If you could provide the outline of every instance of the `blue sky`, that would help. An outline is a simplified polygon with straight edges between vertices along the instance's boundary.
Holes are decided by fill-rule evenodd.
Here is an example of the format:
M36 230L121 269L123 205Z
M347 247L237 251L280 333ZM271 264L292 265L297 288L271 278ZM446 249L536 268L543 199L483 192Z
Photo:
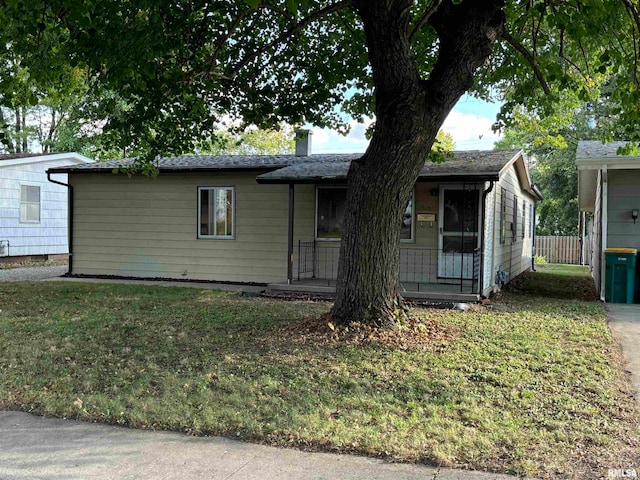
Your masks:
M490 130L501 104L484 102L469 96L464 96L454 108L443 125L443 129L452 134L456 145L456 150L489 150L493 148L493 143L501 137ZM312 147L313 153L351 153L364 152L368 144L364 136L367 125L353 124L350 134L346 137L328 129L313 128Z

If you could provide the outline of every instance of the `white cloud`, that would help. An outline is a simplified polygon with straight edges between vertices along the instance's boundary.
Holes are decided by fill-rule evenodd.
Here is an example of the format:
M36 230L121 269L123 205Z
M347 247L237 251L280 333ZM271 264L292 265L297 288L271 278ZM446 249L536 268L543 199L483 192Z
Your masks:
M491 149L494 142L500 139L501 135L493 132L491 128L494 122L491 118L470 114L464 114L454 110L449 115L445 121L442 128L453 136L454 141L458 150L475 149Z
M495 142L501 138L500 133L494 133L491 128L495 120L486 116L458 112L453 110L445 121L442 128L453 136L456 150L491 150ZM312 152L317 153L351 153L364 152L370 142L365 138L366 129L374 120L368 117L363 125L352 120L350 133L346 137L333 130L308 127L313 129Z

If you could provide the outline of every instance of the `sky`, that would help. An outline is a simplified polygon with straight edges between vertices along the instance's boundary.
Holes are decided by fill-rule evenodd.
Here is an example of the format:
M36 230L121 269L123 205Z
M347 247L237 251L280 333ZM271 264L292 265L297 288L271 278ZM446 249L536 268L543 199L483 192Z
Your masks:
M501 137L490 129L495 121L500 105L496 103L487 103L469 96L463 96L444 122L443 129L453 136L456 150L489 150L493 148L495 142ZM332 130L310 127L313 132L312 143L312 151L317 154L324 153L357 153L365 151L369 141L365 139L365 132L368 124L361 124L353 123L350 133L346 137Z

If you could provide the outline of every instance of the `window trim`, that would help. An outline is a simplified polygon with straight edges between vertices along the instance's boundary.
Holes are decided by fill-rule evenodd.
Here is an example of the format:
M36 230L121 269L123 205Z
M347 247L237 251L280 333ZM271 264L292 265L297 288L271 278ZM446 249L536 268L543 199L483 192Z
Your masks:
M318 191L321 189L341 189L346 190L348 186L321 186L315 185L315 201L314 224L314 237L315 241L326 242L341 242L342 238L318 237L318 210L319 196Z
M236 236L236 187L233 185L206 185L197 187L197 238L200 239L229 240L235 240ZM231 214L232 216L231 223L232 235L202 235L200 230L201 224L201 192L205 190L209 191L218 189L231 190L232 194L232 202Z
M530 239L532 238L534 223L534 213L533 215L534 209L534 204L532 203L530 204L529 205L529 223L528 221L529 227L529 232L528 238Z
M522 213L521 224L522 222L521 229L521 236L522 240L524 240L526 236L526 220L527 204L526 199L523 198L522 205Z
M42 224L42 187L40 184L27 182L20 182L19 201L19 223L24 224ZM35 205L35 202L22 202L22 186L27 187L33 187L38 188L39 195L38 210L38 220L28 220L23 218L22 213L22 205Z
M513 204L513 210L512 225L512 243L516 243L518 238L518 218L519 208L518 197L514 193Z
M315 185L315 202L314 225L314 237L315 241L326 242L341 242L342 238L338 238L318 237L318 201L319 197L318 192L319 189L343 189L345 190L349 187L338 185ZM411 234L411 238L407 239L400 239L400 243L405 244L412 244L416 242L416 237L415 232L416 224L415 219L416 215L415 196L416 190L414 185L410 201L412 205L412 215Z
M504 245L506 242L506 214L507 196L507 192L505 188L501 186L501 192L500 215L500 220L499 243L500 245Z
M416 243L416 237L415 233L416 223L415 218L416 220L416 210L415 195L416 191L415 186L413 187L410 201L412 206L412 210L411 237L408 239L400 239L400 242L404 244L412 244ZM406 206L405 209L406 212Z

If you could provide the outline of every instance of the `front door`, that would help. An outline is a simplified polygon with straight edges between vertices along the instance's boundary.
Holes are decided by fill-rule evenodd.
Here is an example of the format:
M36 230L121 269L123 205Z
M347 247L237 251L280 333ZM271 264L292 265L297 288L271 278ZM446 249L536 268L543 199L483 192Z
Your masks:
M439 257L438 262L438 276L442 278L463 279L474 279L474 265L480 260L478 250L481 224L480 219L480 189L452 185L440 187Z

